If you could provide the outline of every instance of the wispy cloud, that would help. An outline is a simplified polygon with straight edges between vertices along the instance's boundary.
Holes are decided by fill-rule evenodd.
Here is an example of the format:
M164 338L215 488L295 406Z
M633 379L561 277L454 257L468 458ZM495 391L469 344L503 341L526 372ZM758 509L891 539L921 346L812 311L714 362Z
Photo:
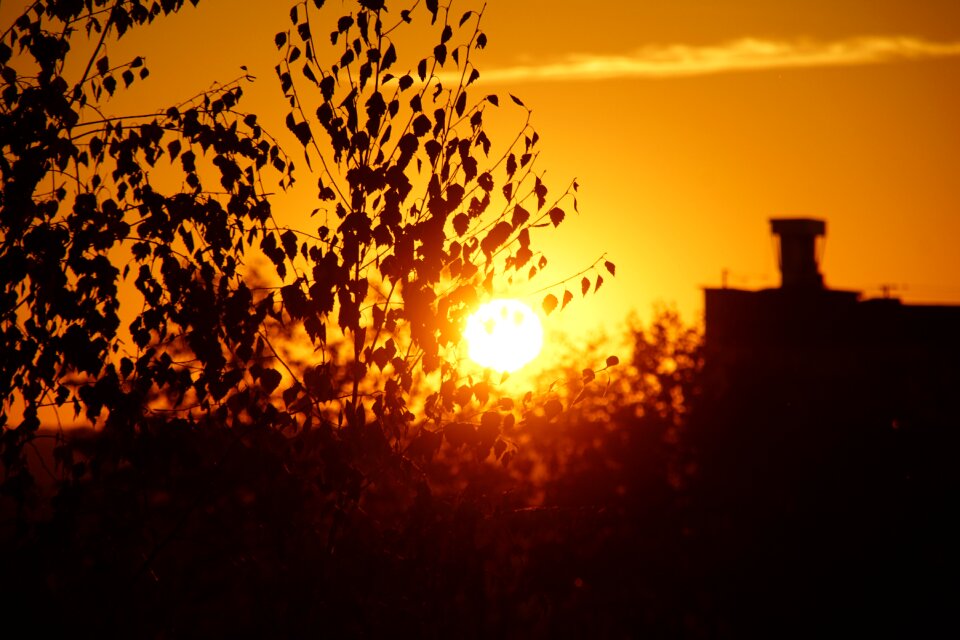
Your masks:
M763 70L876 64L905 60L919 60L960 56L960 42L935 42L910 36L875 36L853 38L830 42L769 40L746 38L715 46L692 46L680 44L644 47L630 54L616 55L572 54L555 62L533 63L483 70L479 81L487 83L616 79L621 78L665 78Z

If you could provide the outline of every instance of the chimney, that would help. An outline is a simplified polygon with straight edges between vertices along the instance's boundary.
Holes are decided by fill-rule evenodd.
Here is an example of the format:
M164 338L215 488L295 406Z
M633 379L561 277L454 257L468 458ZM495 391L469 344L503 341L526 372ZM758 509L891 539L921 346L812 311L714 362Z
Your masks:
M825 221L805 218L770 219L772 232L777 238L778 261L781 274L781 289L823 289L823 278L819 270L817 246L817 238L825 236Z

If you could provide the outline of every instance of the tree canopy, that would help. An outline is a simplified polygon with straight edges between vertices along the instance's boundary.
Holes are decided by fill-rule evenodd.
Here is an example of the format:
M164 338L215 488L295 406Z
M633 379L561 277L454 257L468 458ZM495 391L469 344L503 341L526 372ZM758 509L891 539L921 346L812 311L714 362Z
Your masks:
M256 424L292 434L323 428L372 430L400 458L417 437L437 442L441 432L486 429L481 442L503 454L510 446L497 435L503 413L490 401L490 378L465 377L457 359L463 319L502 279L533 278L548 260L532 244L538 229L562 224L565 202L576 206L574 181L554 199L535 168L538 138L522 100L510 94L507 104L526 113L526 123L505 146L494 146L484 124L501 99L473 88L479 74L472 56L488 42L480 27L481 10L454 16L436 1L392 11L381 2L362 2L335 21L323 12L321 1L293 2L288 30L275 34L286 127L301 150L292 154L263 125L264 118L240 108L246 76L147 116L108 115L110 96L140 84L150 74L143 58L111 61L104 45L183 7L183 0L92 2L35 2L5 33L0 54L2 69L2 276L3 421L20 418L4 430L7 483L30 482L21 451L40 426L42 407L70 407L107 431L134 434L149 420ZM306 173L315 184L316 207L302 224L277 223L270 188L290 189ZM394 34L415 19L429 21L438 41L408 68L400 66ZM313 354L308 363L286 357L277 342L302 327ZM143 301L128 327L122 327L117 291L133 284ZM411 403L422 377L439 371L439 385L413 412ZM277 272L252 285L250 259L264 254ZM80 38L94 46L81 66L67 64ZM542 305L550 313L559 301L549 292Z
M44 506L55 492L57 535L83 562L108 563L134 584L190 556L167 551L189 530L198 538L217 539L209 519L195 523L199 511L223 518L254 502L303 523L319 553L330 554L368 531L403 530L421 520L437 484L431 482L431 462L442 452L449 465L506 465L518 449L511 433L524 421L555 417L562 406L556 393L509 398L490 371L464 370L459 342L466 316L498 287L535 278L548 262L533 242L539 232L560 225L576 202L576 182L553 194L536 168L539 138L520 97L481 92L473 56L487 45L479 9L456 14L434 0L397 10L378 1L361 0L337 18L318 0L292 2L289 28L275 35L283 130L271 133L270 116L245 112L242 101L247 74L147 115L110 113L111 97L150 82L145 58L111 59L108 45L184 8L184 0L37 0L0 37L0 176L0 411L3 496L15 506L17 527L31 532L50 525ZM413 58L402 57L394 36L414 21L426 23L436 40ZM311 189L316 205L308 217L275 211L275 190ZM490 139L487 122L502 108L522 113L523 124L504 144ZM613 263L599 259L580 275L583 295L599 287ZM559 283L541 288L545 314L574 297ZM31 454L51 438L53 462L38 483ZM113 514L89 528L75 528L76 519L105 508ZM118 528L134 533L113 546L93 540ZM97 434L90 439L62 424L85 421ZM267 542L254 531L238 545L259 549ZM124 292L135 291L136 309L121 309Z

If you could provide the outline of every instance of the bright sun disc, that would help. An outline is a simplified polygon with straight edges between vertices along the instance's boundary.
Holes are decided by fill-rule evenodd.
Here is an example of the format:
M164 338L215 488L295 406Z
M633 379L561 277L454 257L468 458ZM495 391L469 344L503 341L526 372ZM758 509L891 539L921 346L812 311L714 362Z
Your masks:
M543 344L543 330L539 319L530 307L520 301L509 299L497 299L483 305L468 318L464 335L468 345L468 355L476 364L501 372L514 372L538 356Z

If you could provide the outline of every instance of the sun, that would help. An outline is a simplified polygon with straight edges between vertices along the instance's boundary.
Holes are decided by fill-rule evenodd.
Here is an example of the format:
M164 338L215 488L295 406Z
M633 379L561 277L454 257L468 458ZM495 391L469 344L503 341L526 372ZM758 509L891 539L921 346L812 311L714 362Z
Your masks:
M543 330L540 320L532 309L522 302L512 299L497 299L483 305L467 319L464 337L468 342L468 356L479 365L501 372L514 372L533 360L540 352L543 345Z

